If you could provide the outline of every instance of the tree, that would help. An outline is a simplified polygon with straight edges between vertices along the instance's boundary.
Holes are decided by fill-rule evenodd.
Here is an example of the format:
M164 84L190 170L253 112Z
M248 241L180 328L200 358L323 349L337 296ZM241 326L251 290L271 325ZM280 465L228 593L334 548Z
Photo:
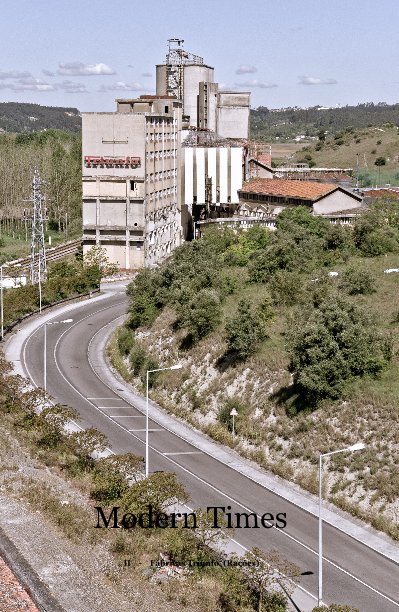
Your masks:
M386 158L382 156L380 156L375 160L374 165L378 166L376 167L385 166L386 164Z
M155 472L145 479L139 481L131 486L123 497L121 504L126 512L137 514L148 512L148 506L151 505L154 513L164 512L168 507L178 503L184 504L188 502L189 497L184 488L177 480L175 474L164 472Z
M243 571L245 579L250 587L257 595L257 609L262 611L285 612L287 599L285 593L291 593L294 588L294 584L293 580L298 579L300 575L300 570L295 564L284 559L280 555L276 550L272 550L266 553L258 548L254 548L246 552L243 559L247 561L249 565L243 567ZM239 562L240 558L233 555L231 559Z
M267 336L265 325L261 315L256 311L252 309L250 303L244 299L239 302L236 314L228 320L225 329L225 333L228 350L236 354L239 359L244 360L251 355L255 353L261 343Z
M39 416L39 427L42 432L42 437L40 440L40 444L51 448L57 446L61 441L65 439L65 427L67 423L79 417L79 413L74 409L63 406L59 404L48 406L42 410Z
M353 265L344 271L342 275L340 285L342 289L346 291L349 295L370 294L375 291L375 280L370 272Z
M202 289L188 304L178 307L178 314L180 325L186 329L193 339L194 342L204 337L216 328L219 324L221 320L221 306L219 297L216 291L212 289Z
M71 433L68 438L68 443L72 450L78 457L82 466L85 469L94 465L94 456L99 454L105 450L108 442L106 436L94 428L88 428L88 429Z
M392 357L392 346L389 337L378 334L371 319L359 308L338 295L330 294L316 306L309 305L293 319L288 339L288 351L290 358L289 368L294 377L294 382L302 398L311 406L315 406L324 398L334 399L339 397L347 380L354 376L375 375L385 368Z
M143 476L143 458L130 453L120 455L110 455L97 461L95 466L93 475L94 487L91 492L91 495L95 500L105 504L111 504L122 497L126 492L131 484L137 482Z

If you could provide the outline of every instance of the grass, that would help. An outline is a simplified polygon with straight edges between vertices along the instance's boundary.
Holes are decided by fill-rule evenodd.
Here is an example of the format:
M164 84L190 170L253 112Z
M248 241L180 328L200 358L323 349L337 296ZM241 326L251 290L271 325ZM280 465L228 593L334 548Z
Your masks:
M2 263L29 256L31 247L30 237L28 233L28 241L25 240L25 233L22 231L18 231L13 234L0 233L1 243L5 245L0 247L0 262ZM45 235L45 241L46 249L53 247L71 240L77 239L81 237L81 231L79 230L66 236L64 232L47 231ZM49 237L51 237L51 246L49 243Z
M326 463L326 497L351 513L358 507L358 516L399 540L399 532L395 526L399 512L398 433L394 425L399 417L399 322L394 322L398 309L399 274L384 274L384 269L399 267L399 255L388 255L374 258L352 257L345 263L332 266L340 274L332 281L338 283L345 269L354 264L366 269L375 277L377 291L371 295L351 296L351 300L375 315L379 327L391 332L394 338L395 356L388 369L377 378L354 379L348 383L342 400L331 402L325 401L314 413L307 410L292 416L283 403L279 403L275 392L290 383L285 345L286 317L295 310L284 306L274 307L275 315L268 328L268 336L257 354L242 363L220 365L220 357L226 349L223 332L225 322L235 311L238 300L244 296L256 303L267 294L266 286L242 284L241 289L226 299L221 326L193 347L183 351L180 344L185 330L173 331L174 313L170 308L165 309L145 335L137 342L150 354L156 353L160 363L183 363L183 369L159 378L153 392L154 398L166 409L183 418L221 443L233 448L284 478L292 480L308 491L316 493L316 469L319 453L347 446L360 440L367 444L367 451L353 455L340 455ZM219 421L219 411L230 397L246 406L245 416L236 422L238 436L233 438L226 425ZM128 372L129 379L142 391L142 383ZM127 366L123 363L125 375Z
M395 177L399 172L399 165L398 154L399 136L397 128L391 127L356 129L352 132L345 132L342 136L343 144L338 145L332 136L327 136L326 140L317 151L315 147L321 146L317 142L307 145L294 155L293 161L297 162L303 159L306 154L312 155L317 167L353 168L355 177L357 167L359 174L369 174L373 184L383 186L387 183L398 186L399 180ZM385 157L387 161L386 165L379 168L373 165L377 157Z

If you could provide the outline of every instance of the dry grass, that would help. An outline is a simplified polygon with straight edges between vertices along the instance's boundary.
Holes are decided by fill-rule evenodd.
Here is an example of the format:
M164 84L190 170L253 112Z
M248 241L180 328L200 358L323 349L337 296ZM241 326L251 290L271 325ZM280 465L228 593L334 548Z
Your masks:
M360 440L367 444L367 450L355 455L340 455L326 463L326 495L337 504L389 533L392 537L399 539L398 519L399 513L398 491L399 487L399 435L396 425L399 415L399 322L393 322L398 311L399 275L383 273L384 269L399 266L399 256L392 255L370 259L359 258L333 268L340 272L353 263L368 269L376 277L377 293L350 298L375 315L379 326L393 333L396 355L389 368L378 379L368 378L355 380L348 384L342 401L327 402L312 413L304 412L292 417L287 414L284 406L274 402L273 393L290 382L284 335L287 308L278 308L269 329L269 335L258 354L243 363L220 366L219 361L226 348L223 338L223 326L192 348L183 351L180 346L184 332L173 332L174 313L169 308L162 312L149 331L138 334L140 344L151 354L156 354L161 363L180 362L184 366L182 370L171 372L159 379L153 397L169 411L181 416L222 443L232 447L283 477L292 480L313 493L317 487L315 467L320 453L344 447ZM239 435L234 440L226 426L219 422L219 412L229 398L245 405L245 416L237 424ZM267 290L258 285L244 287L242 293L257 302ZM239 296L233 295L226 300L224 321L234 311ZM136 379L135 383L140 391L141 383Z

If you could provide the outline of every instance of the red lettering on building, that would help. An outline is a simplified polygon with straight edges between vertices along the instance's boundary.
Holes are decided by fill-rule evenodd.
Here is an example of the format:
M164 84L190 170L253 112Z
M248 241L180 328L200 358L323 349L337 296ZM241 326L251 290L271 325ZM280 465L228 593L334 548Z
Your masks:
M128 157L115 157L93 156L84 156L84 163L85 167L90 167L94 168L99 167L141 167L141 157L126 156Z

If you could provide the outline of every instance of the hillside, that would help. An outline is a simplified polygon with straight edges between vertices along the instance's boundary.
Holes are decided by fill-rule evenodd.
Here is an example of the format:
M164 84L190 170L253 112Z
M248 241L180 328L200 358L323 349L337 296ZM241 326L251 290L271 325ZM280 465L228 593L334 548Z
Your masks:
M285 109L273 110L263 107L251 110L250 123L250 129L251 139L267 141L280 140L291 140L302 135L309 137L317 137L320 130L334 133L349 127L358 128L377 127L390 123L394 126L398 125L399 119L399 104L389 105L385 103L363 103L356 106L348 106L337 108L326 108L318 106L305 109L295 107Z
M81 129L81 119L78 109L70 107L55 107L43 106L36 104L26 103L8 102L6 103L0 103L0 131L13 132L35 132L50 129L66 130L71 132L80 133Z
M379 210L359 220L354 229L329 224L300 208L278 216L278 229L273 233L258 228L239 234L212 232L199 242L185 244L160 270L140 272L129 291L131 296L130 317L126 328L122 328L109 350L115 366L141 391L146 370L180 362L184 368L153 379L151 396L165 408L264 467L316 494L318 485L317 464L319 453L331 451L363 440L368 449L352 457L340 455L330 461L326 475L326 499L398 539L398 503L397 433L393 425L398 417L399 377L398 274L384 274L386 268L399 268L399 204L385 201ZM238 414L233 435L231 413L234 407Z
M320 134L321 138L314 143L305 145L301 151L297 151L291 158L291 162L303 162L320 167L330 167L353 168L353 176L358 177L360 186L366 187L377 184L382 185L389 183L393 185L399 185L399 131L396 127L384 125L383 127L372 127L360 129L348 128L340 130L333 134Z

